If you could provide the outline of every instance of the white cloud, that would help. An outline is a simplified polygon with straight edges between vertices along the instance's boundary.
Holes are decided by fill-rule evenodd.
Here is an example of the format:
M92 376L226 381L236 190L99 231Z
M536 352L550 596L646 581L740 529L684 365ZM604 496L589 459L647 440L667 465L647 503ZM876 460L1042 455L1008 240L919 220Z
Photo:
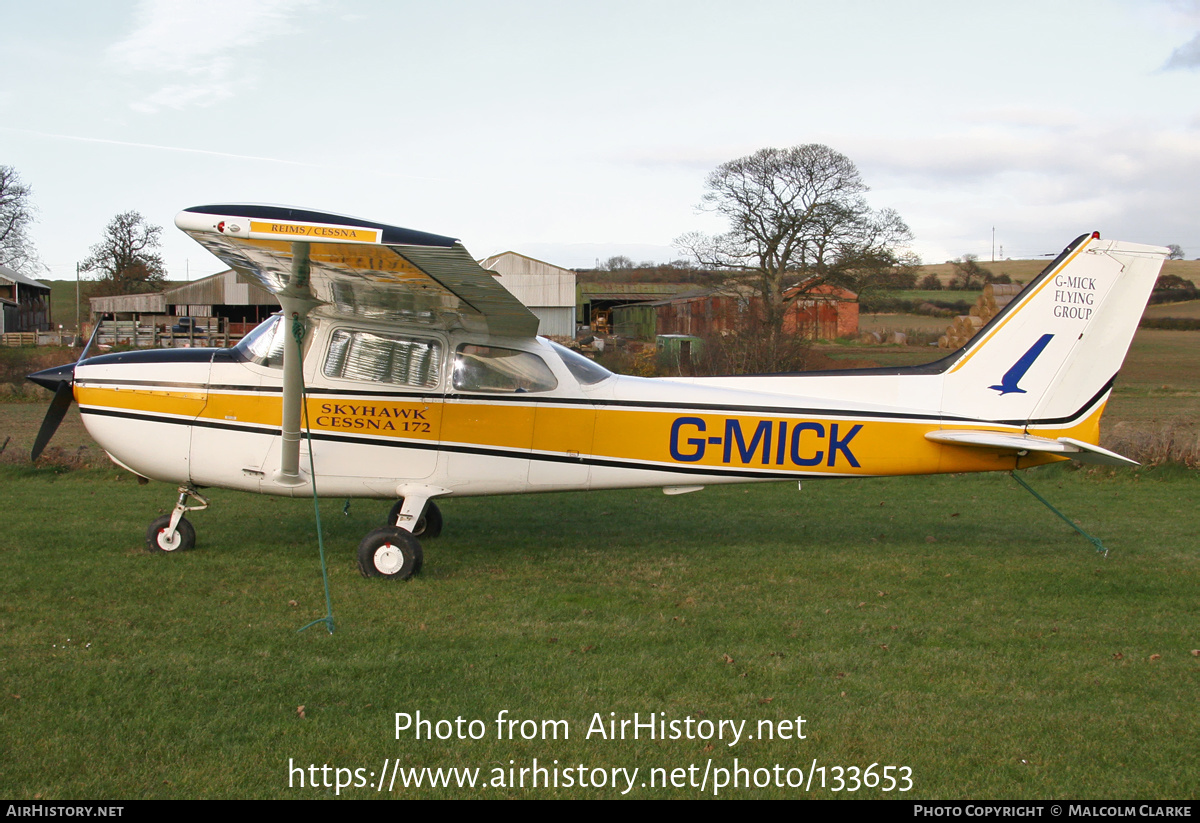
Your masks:
M233 95L237 73L237 56L258 43L290 32L290 18L301 8L311 5L314 0L208 0L202 4L183 0L142 0L135 14L135 28L130 34L107 49L108 59L119 68L133 74L148 75L166 84L130 105L137 111L147 113L161 109L211 105Z

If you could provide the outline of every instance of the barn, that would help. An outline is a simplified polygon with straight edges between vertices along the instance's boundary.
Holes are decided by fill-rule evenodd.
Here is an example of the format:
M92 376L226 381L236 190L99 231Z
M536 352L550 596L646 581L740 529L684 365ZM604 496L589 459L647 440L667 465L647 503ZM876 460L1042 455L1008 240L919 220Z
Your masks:
M492 272L499 282L539 318L539 335L573 337L576 329L576 272L508 250L479 261L481 267Z
M279 309L279 301L259 284L246 281L231 269L204 278L159 292L90 298L92 315L109 315L119 320L134 320L161 325L174 322L177 317L205 318L203 325L217 331L228 331L235 336L239 336Z
M50 298L51 291L50 287L7 267L0 266L0 333L49 331L51 327Z

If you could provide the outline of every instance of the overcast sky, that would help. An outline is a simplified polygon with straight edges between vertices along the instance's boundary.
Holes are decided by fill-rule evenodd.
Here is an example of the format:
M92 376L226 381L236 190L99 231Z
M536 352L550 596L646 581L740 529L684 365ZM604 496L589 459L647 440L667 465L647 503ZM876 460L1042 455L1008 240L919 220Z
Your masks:
M32 233L52 278L70 278L113 214L133 209L164 228L164 254L172 280L212 273L222 266L172 225L175 213L184 207L219 202L268 202L316 208L458 237L477 258L511 248L564 266L588 266L615 253L662 262L678 256L673 240L688 230L721 231L713 216L696 212L706 174L720 163L768 147L824 142L855 161L869 187L872 206L898 209L915 234L914 250L931 263L970 252L990 260L993 236L1011 258L1055 253L1083 231L1142 243L1180 243L1189 258L1200 256L1200 0L1005 2L671 2L660 0L585 2L371 2L367 0L148 0L98 3L0 0L0 164L14 166L33 191L40 218Z

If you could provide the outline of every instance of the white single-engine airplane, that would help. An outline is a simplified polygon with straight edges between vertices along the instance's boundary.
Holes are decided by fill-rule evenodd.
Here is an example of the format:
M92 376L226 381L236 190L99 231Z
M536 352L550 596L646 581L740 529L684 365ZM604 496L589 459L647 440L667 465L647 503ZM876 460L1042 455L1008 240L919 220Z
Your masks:
M34 449L39 454L74 396L88 430L115 462L140 476L180 486L175 509L149 525L150 550L169 552L192 548L196 534L183 513L208 505L197 489L214 486L275 495L302 496L318 496L396 499L388 524L365 535L357 555L362 574L406 579L422 566L421 536L432 539L442 528L436 497L655 486L677 494L712 484L794 479L1009 470L1069 459L1095 463L1137 464L1098 445L1101 414L1167 250L1080 236L964 347L940 361L923 366L762 376L650 379L615 375L579 354L536 336L538 319L451 238L320 212L256 205L214 205L183 210L175 224L223 261L276 294L283 308L231 349L167 349L105 354L30 376L57 393Z

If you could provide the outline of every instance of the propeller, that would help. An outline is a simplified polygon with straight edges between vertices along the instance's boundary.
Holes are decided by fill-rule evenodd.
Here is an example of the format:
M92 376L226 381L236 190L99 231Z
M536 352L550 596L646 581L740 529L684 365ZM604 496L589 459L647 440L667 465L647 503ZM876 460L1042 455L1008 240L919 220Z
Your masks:
M102 324L102 319L96 325L79 358L73 363L44 370L28 375L28 379L46 388L54 390L54 396L35 441L31 454L32 461L36 462L64 418L73 398L73 380L75 367L86 358Z

